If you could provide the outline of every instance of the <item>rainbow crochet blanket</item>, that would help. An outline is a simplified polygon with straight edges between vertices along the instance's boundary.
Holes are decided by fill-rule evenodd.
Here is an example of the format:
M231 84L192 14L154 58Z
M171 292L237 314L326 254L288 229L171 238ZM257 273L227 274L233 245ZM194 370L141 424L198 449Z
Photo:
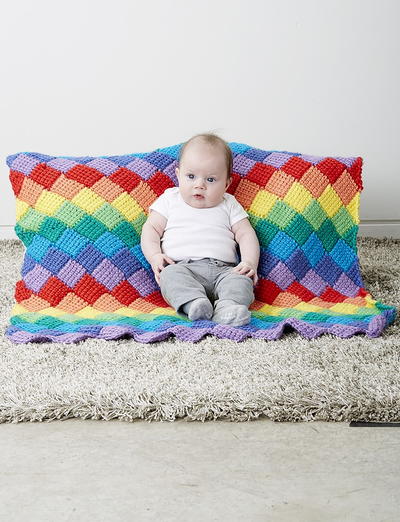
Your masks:
M356 246L358 223L359 196L362 189L362 158L320 157L282 151L266 151L233 141L230 145L234 157L233 181L227 190L244 206L259 239L261 250L255 299L250 307L252 318L250 323L241 327L217 324L209 320L192 321L182 314L177 314L163 299L150 267L140 248L140 233L148 213L148 207L166 188L176 186L175 168L181 144L148 152L117 156L87 157L57 157L31 152L18 153L7 157L11 183L16 197L17 219L15 231L26 247L20 279L15 286L15 303L6 335L15 343L54 341L70 343L90 338L114 339L127 336L144 343L162 340L174 335L181 340L198 341L207 334L239 341L249 337L271 340L279 338L287 325L309 339L327 333L346 338L360 332L374 338L395 319L396 310L373 299L363 286Z

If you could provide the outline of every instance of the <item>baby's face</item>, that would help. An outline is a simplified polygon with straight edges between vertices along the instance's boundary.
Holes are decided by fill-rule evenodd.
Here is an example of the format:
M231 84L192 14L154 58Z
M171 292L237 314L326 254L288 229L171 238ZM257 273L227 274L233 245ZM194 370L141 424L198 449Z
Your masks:
M222 202L224 194L230 182L227 178L227 172L226 161L222 150L218 147L214 147L201 142L193 142L188 145L180 162L180 168L176 168L176 174L178 178L180 193L184 201L191 206L197 208L206 208L213 207Z

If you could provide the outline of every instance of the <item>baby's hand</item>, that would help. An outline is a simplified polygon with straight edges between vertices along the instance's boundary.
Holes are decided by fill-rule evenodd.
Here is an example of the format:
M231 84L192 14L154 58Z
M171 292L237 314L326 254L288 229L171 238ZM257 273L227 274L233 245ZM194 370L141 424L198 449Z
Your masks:
M160 286L160 272L165 268L164 263L165 262L168 264L174 264L175 262L166 255L161 253L157 253L159 254L154 254L150 260L151 267L154 273L156 281Z
M232 271L237 272L240 274L245 275L253 279L253 286L257 286L256 285L258 281L258 277L256 267L254 267L252 263L245 261L241 261L237 266L232 269Z

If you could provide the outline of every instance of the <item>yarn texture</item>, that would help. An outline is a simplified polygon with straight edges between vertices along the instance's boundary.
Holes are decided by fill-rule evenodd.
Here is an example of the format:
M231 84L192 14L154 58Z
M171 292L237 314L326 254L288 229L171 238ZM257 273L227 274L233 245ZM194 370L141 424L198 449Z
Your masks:
M175 336L180 340L197 341L209 334L238 341L250 337L271 340L281 337L287 325L306 338L313 338L325 333L344 338L360 333L373 337L380 336L384 328L395 320L396 309L376 301L364 287L360 271L356 242L359 220L359 200L362 189L362 157L321 157L283 151L268 151L231 141L230 146L234 158L231 184L228 189L247 211L260 243L259 280L255 290L255 300L250 307L251 323L240 327L218 324L210 320L191 320L175 311L162 297L150 266L141 251L140 236L151 203L168 188L179 185L174 172L182 143L148 152L118 156L84 157L60 157L31 152L21 152L7 157L12 187L16 197L16 233L26 248L20 278L15 287L15 302L6 334L14 343L51 341L71 343L90 338L114 339L126 336L146 344Z

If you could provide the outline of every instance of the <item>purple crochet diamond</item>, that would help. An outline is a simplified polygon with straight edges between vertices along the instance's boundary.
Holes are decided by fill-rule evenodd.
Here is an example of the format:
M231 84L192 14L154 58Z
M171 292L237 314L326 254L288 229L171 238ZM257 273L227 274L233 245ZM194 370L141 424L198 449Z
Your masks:
M86 165L92 168L96 169L101 172L107 176L109 176L117 170L119 169L119 166L115 163L106 158L103 158L99 157L101 158L96 158L87 163Z
M147 162L140 158L136 158L125 166L126 168L134 172L140 176L144 179L148 179L158 170L157 167Z
M40 290L45 284L49 278L53 274L48 270L39 265L36 265L35 268L25 275L24 280L26 286L35 292L39 292Z
M48 162L48 165L53 168L62 172L65 173L78 164L77 162L66 158L56 158Z
M335 290L349 297L354 297L357 295L359 288L357 285L355 285L353 281L347 277L347 275L343 273L339 278L333 287Z
M274 167L279 168L289 160L292 156L291 154L281 153L277 152L273 152L273 153L266 157L263 163L270 165Z
M280 288L284 290L296 279L295 275L291 272L285 264L280 261L275 267L269 274L268 278L277 284Z
M37 159L22 154L15 158L12 164L12 169L21 172L26 175L30 174L30 173L36 165L40 163L41 162Z
M233 171L236 172L242 176L245 176L254 166L257 162L242 155L238 155L234 158L233 163Z
M300 281L301 284L316 295L321 295L324 291L326 287L326 283L314 270L310 269Z
M128 282L143 296L149 295L159 288L156 285L154 280L149 277L148 273L144 268L135 272L132 276L128 278Z
M124 278L124 273L120 270L108 259L104 259L95 269L92 274L94 278L95 278L106 287L110 291L121 282Z
M178 180L175 171L176 166L177 168L178 163L179 162L175 161L169 165L165 168L163 172L168 176L169 176L176 186L178 186Z
M335 159L340 162L347 166L346 167L350 168L354 162L357 158L351 157L346 158L342 157L336 157L333 159Z
M306 155L301 155L300 158L315 165L320 162L324 158L320 156Z
M78 263L73 260L69 260L59 272L56 276L67 285L72 288L75 286L78 281L79 281L86 271L87 270Z

